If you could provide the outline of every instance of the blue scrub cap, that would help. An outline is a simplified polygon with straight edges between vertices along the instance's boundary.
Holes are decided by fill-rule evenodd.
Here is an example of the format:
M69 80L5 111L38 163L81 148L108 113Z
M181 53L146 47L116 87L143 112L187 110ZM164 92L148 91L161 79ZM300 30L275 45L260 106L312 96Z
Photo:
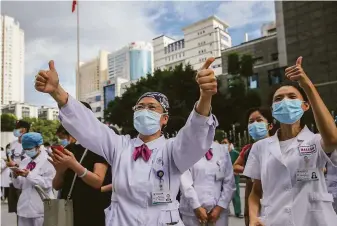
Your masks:
M43 144L43 139L41 134L39 133L33 132L32 132L24 134L21 138L21 141L23 149L25 150L29 149L28 150L41 145Z
M169 108L169 104L168 99L165 95L159 92L148 92L144 93L138 100L137 103L138 105L138 102L142 99L146 97L150 97L156 99L160 104L163 107L164 111L164 112L168 112Z

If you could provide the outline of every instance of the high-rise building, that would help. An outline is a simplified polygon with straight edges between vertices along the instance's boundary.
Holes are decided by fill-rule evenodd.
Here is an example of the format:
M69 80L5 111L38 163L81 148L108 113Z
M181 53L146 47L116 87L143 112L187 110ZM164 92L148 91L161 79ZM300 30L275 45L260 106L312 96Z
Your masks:
M151 43L145 42L133 42L128 45L108 55L108 75L109 79L118 78L116 77L126 79L131 81L136 80L147 75L149 73L151 74L153 71L153 48Z
M100 51L98 56L94 59L90 61L80 64L79 74L77 71L76 74L76 96L77 100L82 101L88 102L92 108L93 112L94 112L96 117L100 119L103 117L103 107L102 88L103 82L107 80L108 76L108 56L109 52L105 51Z
M38 107L36 106L25 103L8 103L10 104L3 105L1 110L2 114L12 114L16 116L18 118L16 119L31 118L38 118Z
M42 106L38 109L38 116L40 119L53 120L58 120L59 110L58 108L54 108Z
M1 15L1 19L0 40L1 44L0 65L1 70L0 77L1 84L0 89L0 96L1 104L4 105L8 104L11 102L17 102L19 103L24 102L24 31L20 27L19 22L15 21L14 18L5 15Z
M221 51L232 46L231 38L228 32L228 25L217 17L216 16L212 16L203 20L202 20L183 28L184 38L179 40L174 39L164 35L157 37L153 39L154 57L154 65L155 69L167 69L172 68L181 63L184 65L188 64L192 65L194 69L199 69L209 57L215 57L215 61L212 65L216 75L220 75L222 73L221 64Z
M273 20L273 22L266 23L262 25L261 30L261 35L262 37L266 36L275 35L277 30L276 29L276 24Z
M330 1L275 1L277 32L280 66L290 66L295 64L297 57L303 56L303 67L310 78L318 90L324 101L330 110L337 110L337 91L336 87L337 83L337 41L337 11L336 2Z

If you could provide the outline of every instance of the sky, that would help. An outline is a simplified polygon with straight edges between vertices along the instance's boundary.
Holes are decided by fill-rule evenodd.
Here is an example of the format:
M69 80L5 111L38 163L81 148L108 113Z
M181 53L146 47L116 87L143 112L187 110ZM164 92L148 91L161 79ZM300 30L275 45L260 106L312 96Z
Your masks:
M215 2L207 1L174 1L170 2L156 1L139 2L123 1L80 1L79 5L80 21L80 60L84 62L95 58L100 50L115 51L134 41L149 41L158 36L164 34L171 37L178 38L183 38L182 28L199 20L215 15L229 24L229 33L232 38L232 46L238 45L244 41L244 34L248 33L249 39L260 38L260 29L263 23L275 21L274 1L219 1ZM46 94L37 93L34 88L34 78L38 71L48 68L48 61L52 59L59 74L61 84L71 95L75 96L76 64L77 59L76 28L76 13L71 13L72 1L12 1L1 1L1 14L13 17L18 21L25 34L25 102L36 105L56 106L53 100Z

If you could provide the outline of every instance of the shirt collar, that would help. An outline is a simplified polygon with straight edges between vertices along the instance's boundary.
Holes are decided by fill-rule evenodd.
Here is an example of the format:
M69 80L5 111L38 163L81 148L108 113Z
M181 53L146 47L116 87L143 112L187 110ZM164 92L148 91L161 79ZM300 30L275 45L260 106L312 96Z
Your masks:
M152 150L152 149L157 148L158 148L158 146L165 144L166 139L165 138L164 136L160 136L160 137L156 139L146 143L147 147ZM136 138L134 143L134 147L138 147L144 144L144 143L139 137L138 135L137 138Z

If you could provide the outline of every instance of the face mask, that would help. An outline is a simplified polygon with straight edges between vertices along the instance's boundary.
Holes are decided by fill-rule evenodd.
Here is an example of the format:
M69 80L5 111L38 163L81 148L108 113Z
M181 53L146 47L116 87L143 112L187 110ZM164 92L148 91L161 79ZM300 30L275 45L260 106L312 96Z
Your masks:
M66 139L62 139L61 141L61 145L64 147L68 145L69 143L70 142Z
M12 154L11 150L8 149L7 151L6 149L7 155L11 155Z
M264 122L255 122L248 125L248 131L250 136L256 141L264 138L268 135L267 124Z
M134 126L135 128L140 134L145 135L152 135L159 131L161 127L160 126L160 122L161 114L160 114L156 112L145 109L143 110L141 110L134 112Z
M299 120L302 116L304 113L302 106L303 101L302 101L298 99L285 99L281 101L273 104L272 109L273 107L273 117L278 121L281 123L286 124L293 124Z
M25 152L28 157L33 158L37 155L37 150L34 148L30 150L26 150Z
M13 131L13 135L16 137L20 137L22 134L20 131L20 129L16 129Z

